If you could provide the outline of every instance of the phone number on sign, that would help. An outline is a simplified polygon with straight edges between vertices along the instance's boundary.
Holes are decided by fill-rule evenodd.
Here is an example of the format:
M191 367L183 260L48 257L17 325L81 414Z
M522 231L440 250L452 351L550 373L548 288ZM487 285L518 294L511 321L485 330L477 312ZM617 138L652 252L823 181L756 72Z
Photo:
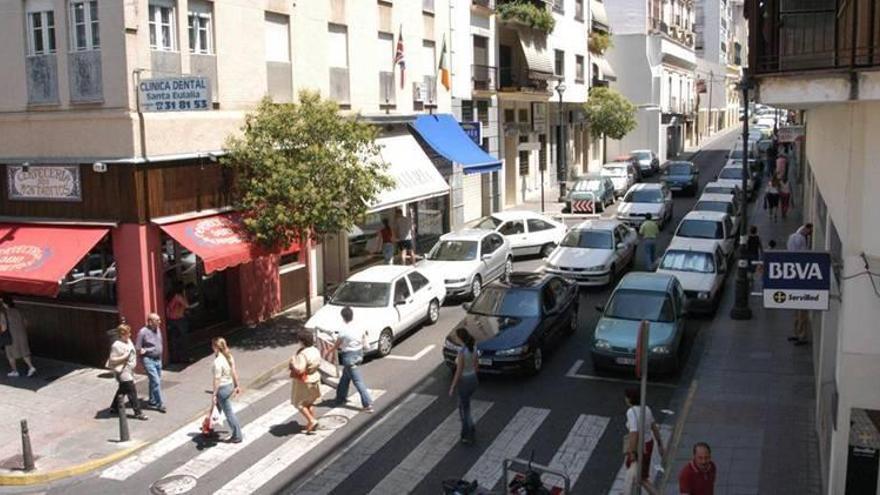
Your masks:
M192 110L208 109L208 104L207 100L201 99L197 100L160 101L153 104L156 111L169 111Z

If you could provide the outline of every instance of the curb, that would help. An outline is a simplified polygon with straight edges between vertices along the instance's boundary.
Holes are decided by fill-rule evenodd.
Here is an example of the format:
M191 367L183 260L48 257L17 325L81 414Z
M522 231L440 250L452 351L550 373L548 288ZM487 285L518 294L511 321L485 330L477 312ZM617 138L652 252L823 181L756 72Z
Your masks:
M0 486L25 486L30 485L43 484L65 478L81 475L122 459L148 445L153 442L145 441L111 454L99 459L95 459L78 465L52 471L40 473L30 473L10 475L0 475Z

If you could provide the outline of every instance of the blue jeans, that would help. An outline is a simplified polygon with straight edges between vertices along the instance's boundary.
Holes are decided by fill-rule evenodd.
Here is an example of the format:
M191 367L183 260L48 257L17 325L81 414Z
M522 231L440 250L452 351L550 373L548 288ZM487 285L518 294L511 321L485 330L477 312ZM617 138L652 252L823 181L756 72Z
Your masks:
M344 368L336 390L336 401L341 404L346 404L350 382L353 382L360 396L362 405L365 408L371 406L372 400L364 383L362 375L358 367L358 365L362 359L362 352L342 352L340 355L340 362Z
M152 406L159 407L164 407L164 402L161 390L161 381L162 363L161 359L157 359L145 356L143 358L143 365L148 376L149 386L149 402Z
M645 254L647 261L647 268L650 269L652 268L655 259L656 251L656 239L644 239Z
M461 439L473 440L475 433L475 425L471 413L471 399L477 387L477 374L462 374L458 384L459 412L461 420Z
M230 384L219 386L217 394L217 402L218 406L225 416L230 429L231 439L236 440L241 440L243 436L241 427L238 421L233 408L231 398L234 391L234 386Z

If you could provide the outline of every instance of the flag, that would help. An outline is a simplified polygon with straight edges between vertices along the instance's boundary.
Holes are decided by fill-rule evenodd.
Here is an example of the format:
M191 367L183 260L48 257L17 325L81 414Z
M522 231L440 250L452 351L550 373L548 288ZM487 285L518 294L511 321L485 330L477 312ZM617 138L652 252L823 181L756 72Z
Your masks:
M399 36L393 61L393 64L399 65L400 71L400 88L403 89L405 82L405 68L404 47L402 33L402 23L400 26Z
M451 87L450 74L447 59L448 54L445 39L445 34L444 34L440 56L439 66L438 69L440 73L440 81L443 86L449 91Z

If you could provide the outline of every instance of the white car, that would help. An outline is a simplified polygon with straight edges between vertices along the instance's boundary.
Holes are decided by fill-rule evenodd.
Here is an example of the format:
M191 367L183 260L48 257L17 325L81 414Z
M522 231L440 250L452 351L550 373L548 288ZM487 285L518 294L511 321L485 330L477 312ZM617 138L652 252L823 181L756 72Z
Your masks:
M730 185L736 187L741 188L743 175L746 175L746 196L750 198L753 194L754 182L752 176L743 168L741 160L723 167L718 176L716 182L726 185Z
M735 244L736 232L735 227L726 213L710 211L691 211L682 219L677 228L671 243L681 242L686 244L691 241L701 239L715 241L721 248L726 257L732 256Z
M390 353L394 341L411 329L424 322L432 324L438 320L440 308L446 297L446 291L442 281L424 270L412 266L390 265L377 265L354 274L338 287L331 299L306 322L306 329L320 329L325 332L334 333L345 325L341 316L341 309L346 306L352 307L354 320L349 324L366 331L365 352L384 356Z
M442 279L448 296L458 296L463 295L475 298L482 292L482 287L497 278L509 275L513 269L513 256L509 241L495 231L480 229L465 229L460 231L443 235L427 255L426 259L415 265L420 269Z
M727 194L703 193L693 207L693 211L714 211L727 213L734 227L738 226L739 214L739 202L734 194Z
M672 219L673 211L673 200L671 191L664 185L659 183L638 183L631 187L618 205L617 214L617 219L629 225L639 227L646 217L649 213L661 229Z
M616 276L632 267L638 242L638 236L634 229L616 220L596 219L586 221L571 229L561 243L545 261L544 271L564 277L584 286L603 286L612 283Z
M685 292L687 310L692 313L713 313L717 310L728 269L727 260L718 243L708 240L688 239L686 242L680 239L670 244L660 262L657 272L674 275L679 281Z
M729 183L723 183L716 181L711 182L704 185L703 194L711 193L716 194L723 194L736 195L739 190L739 186L736 186Z
M600 172L600 176L609 178L614 186L615 195L619 197L624 195L636 181L636 176L631 163L621 161L619 162L612 162L604 164Z
M561 241L567 230L566 225L535 212L529 211L507 211L503 212L497 212L469 223L468 228L494 230L506 238L510 244L514 256L537 254L547 256L557 244Z

